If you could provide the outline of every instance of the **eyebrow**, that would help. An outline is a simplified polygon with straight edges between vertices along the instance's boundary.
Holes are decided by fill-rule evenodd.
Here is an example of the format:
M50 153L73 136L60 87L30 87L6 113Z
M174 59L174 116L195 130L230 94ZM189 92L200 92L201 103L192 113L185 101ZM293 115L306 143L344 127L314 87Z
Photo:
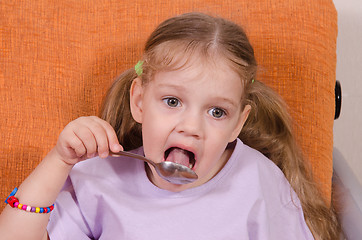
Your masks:
M161 88L172 88L180 90L184 90L186 88L182 85L178 85L170 83L160 83L159 86Z
M233 107L238 107L241 102L242 101L236 102L228 98L222 97L217 97L213 100L220 102L219 101L227 102L227 104L231 105Z
M238 107L241 102L241 100L237 102L233 101L233 100L226 97L220 97L222 96L213 98L213 100L218 101L222 101L226 102L234 107ZM172 88L178 90L185 90L185 87L182 85L178 85L170 83L162 83L158 86L161 88Z

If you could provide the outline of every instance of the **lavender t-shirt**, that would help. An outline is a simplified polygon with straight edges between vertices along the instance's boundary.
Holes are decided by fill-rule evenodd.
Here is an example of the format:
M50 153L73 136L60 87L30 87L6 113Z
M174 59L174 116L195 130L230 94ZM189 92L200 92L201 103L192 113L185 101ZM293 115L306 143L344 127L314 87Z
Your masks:
M273 239L313 239L312 235L305 222L298 198L278 167L260 153L237 140L234 152L222 170L212 179L201 186L176 193L161 189L152 184L147 177L143 161L128 158L110 157L106 159L94 158L77 164L73 169L63 189L58 198L48 226L48 231L52 240L63 239L111 239L144 240L160 239L185 240L258 239L262 240ZM141 154L144 151L140 148L134 151Z

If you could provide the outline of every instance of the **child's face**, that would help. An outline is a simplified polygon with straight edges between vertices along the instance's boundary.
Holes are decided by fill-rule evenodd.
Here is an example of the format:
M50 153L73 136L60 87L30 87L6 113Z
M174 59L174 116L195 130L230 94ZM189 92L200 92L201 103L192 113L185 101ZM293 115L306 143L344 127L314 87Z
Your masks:
M200 178L193 183L182 185L172 184L160 178L152 167L149 176L152 182L159 187L172 191L179 191L200 185L211 179L224 165L230 156L231 150L225 150L228 143L236 139L248 115L250 107L241 110L242 86L239 76L228 67L221 64L217 70L206 67L192 67L180 70L156 73L154 79L142 87L140 80L136 78L131 89L131 104L132 114L135 120L142 124L143 145L146 156L156 162L168 160L173 161L186 165L192 164L195 159L193 169Z

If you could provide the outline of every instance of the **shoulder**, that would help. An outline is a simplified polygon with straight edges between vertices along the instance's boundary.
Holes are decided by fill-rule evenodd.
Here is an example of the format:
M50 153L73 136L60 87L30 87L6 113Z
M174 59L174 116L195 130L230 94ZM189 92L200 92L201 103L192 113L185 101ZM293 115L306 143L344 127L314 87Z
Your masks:
M237 185L233 188L244 187L244 193L243 198L249 199L248 212L248 223L256 227L260 230L263 229L262 233L266 233L265 240L272 236L272 239L313 239L311 234L305 222L302 208L299 199L281 170L270 160L261 153L238 141L233 154L234 160L234 164L233 171L236 171L234 180ZM249 229L252 233L254 229Z
M258 151L244 144L239 139L231 158L234 158L233 170L239 182L248 182L248 188L256 195L263 198L266 203L272 205L274 210L278 206L284 206L295 200L299 206L299 201L297 197L281 169L273 163L273 162Z
M238 139L233 153L230 159L233 161L236 168L243 172L245 177L256 178L255 180L263 181L267 179L272 180L277 180L282 181L286 180L284 175L280 168L278 167L269 159L260 152L246 145L240 140Z

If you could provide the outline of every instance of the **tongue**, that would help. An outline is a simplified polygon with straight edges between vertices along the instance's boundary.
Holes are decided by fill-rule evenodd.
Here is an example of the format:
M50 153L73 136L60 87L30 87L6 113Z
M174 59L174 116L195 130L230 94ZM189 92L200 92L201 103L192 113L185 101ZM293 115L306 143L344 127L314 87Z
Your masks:
M167 158L166 161L168 161L176 163L189 167L189 157L187 153L183 150L181 149L175 148L173 149L172 149Z

